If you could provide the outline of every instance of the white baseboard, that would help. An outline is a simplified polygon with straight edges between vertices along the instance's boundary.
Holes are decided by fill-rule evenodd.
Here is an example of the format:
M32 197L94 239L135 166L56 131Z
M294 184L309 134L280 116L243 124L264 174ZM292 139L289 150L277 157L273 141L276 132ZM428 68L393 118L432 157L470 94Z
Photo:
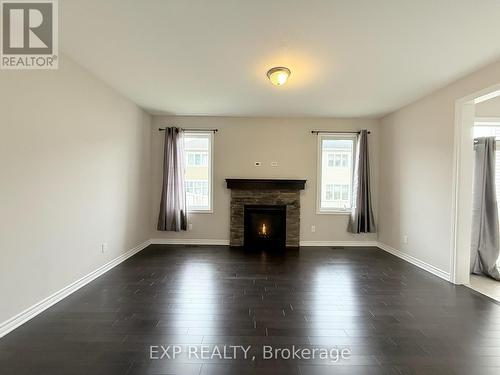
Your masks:
M18 327L36 316L42 312L84 286L124 261L145 248L152 243L148 240L107 263L83 277L79 279L41 301L30 307L4 322L0 323L0 338L6 335Z
M168 244L177 245L216 245L229 246L229 240L215 239L184 239L180 238L176 239L172 238L159 238L150 240L151 244L161 244L170 245Z
M300 246L308 247L377 247L378 243L375 241L300 241Z
M447 281L451 281L450 273L442 270L434 266L412 256L394 248L390 246L379 242L378 247L383 250L410 263L441 278Z

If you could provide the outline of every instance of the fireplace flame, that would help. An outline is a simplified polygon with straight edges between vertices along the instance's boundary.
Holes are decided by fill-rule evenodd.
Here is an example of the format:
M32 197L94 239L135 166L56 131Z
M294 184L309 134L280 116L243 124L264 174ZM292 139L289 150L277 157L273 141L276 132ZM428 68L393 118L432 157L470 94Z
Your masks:
M265 223L263 223L261 227L260 234L264 236L267 235L267 228Z

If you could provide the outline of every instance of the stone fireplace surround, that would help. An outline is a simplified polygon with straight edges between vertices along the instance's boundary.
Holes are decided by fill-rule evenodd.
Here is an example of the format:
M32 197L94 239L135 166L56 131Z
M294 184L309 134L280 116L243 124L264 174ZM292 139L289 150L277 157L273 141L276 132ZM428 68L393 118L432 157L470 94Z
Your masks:
M244 205L286 205L286 247L299 247L300 235L300 190L304 190L306 180L259 179L226 179L227 187L231 190L230 213L230 246L238 247L244 245Z

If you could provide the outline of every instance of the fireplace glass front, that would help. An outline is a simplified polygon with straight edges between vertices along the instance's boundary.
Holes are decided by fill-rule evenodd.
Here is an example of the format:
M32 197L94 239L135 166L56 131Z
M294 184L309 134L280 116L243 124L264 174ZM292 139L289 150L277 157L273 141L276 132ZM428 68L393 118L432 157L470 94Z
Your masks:
M244 245L246 248L259 249L268 249L285 248L286 244L286 205L244 205Z

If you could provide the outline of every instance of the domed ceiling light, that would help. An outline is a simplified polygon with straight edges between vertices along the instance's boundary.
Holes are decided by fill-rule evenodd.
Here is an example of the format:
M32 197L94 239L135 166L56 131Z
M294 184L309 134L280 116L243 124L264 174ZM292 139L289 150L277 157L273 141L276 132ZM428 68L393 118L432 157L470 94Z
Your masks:
M284 67L273 67L267 72L267 76L272 84L276 86L280 86L284 85L287 81L291 73L291 72L288 68Z

